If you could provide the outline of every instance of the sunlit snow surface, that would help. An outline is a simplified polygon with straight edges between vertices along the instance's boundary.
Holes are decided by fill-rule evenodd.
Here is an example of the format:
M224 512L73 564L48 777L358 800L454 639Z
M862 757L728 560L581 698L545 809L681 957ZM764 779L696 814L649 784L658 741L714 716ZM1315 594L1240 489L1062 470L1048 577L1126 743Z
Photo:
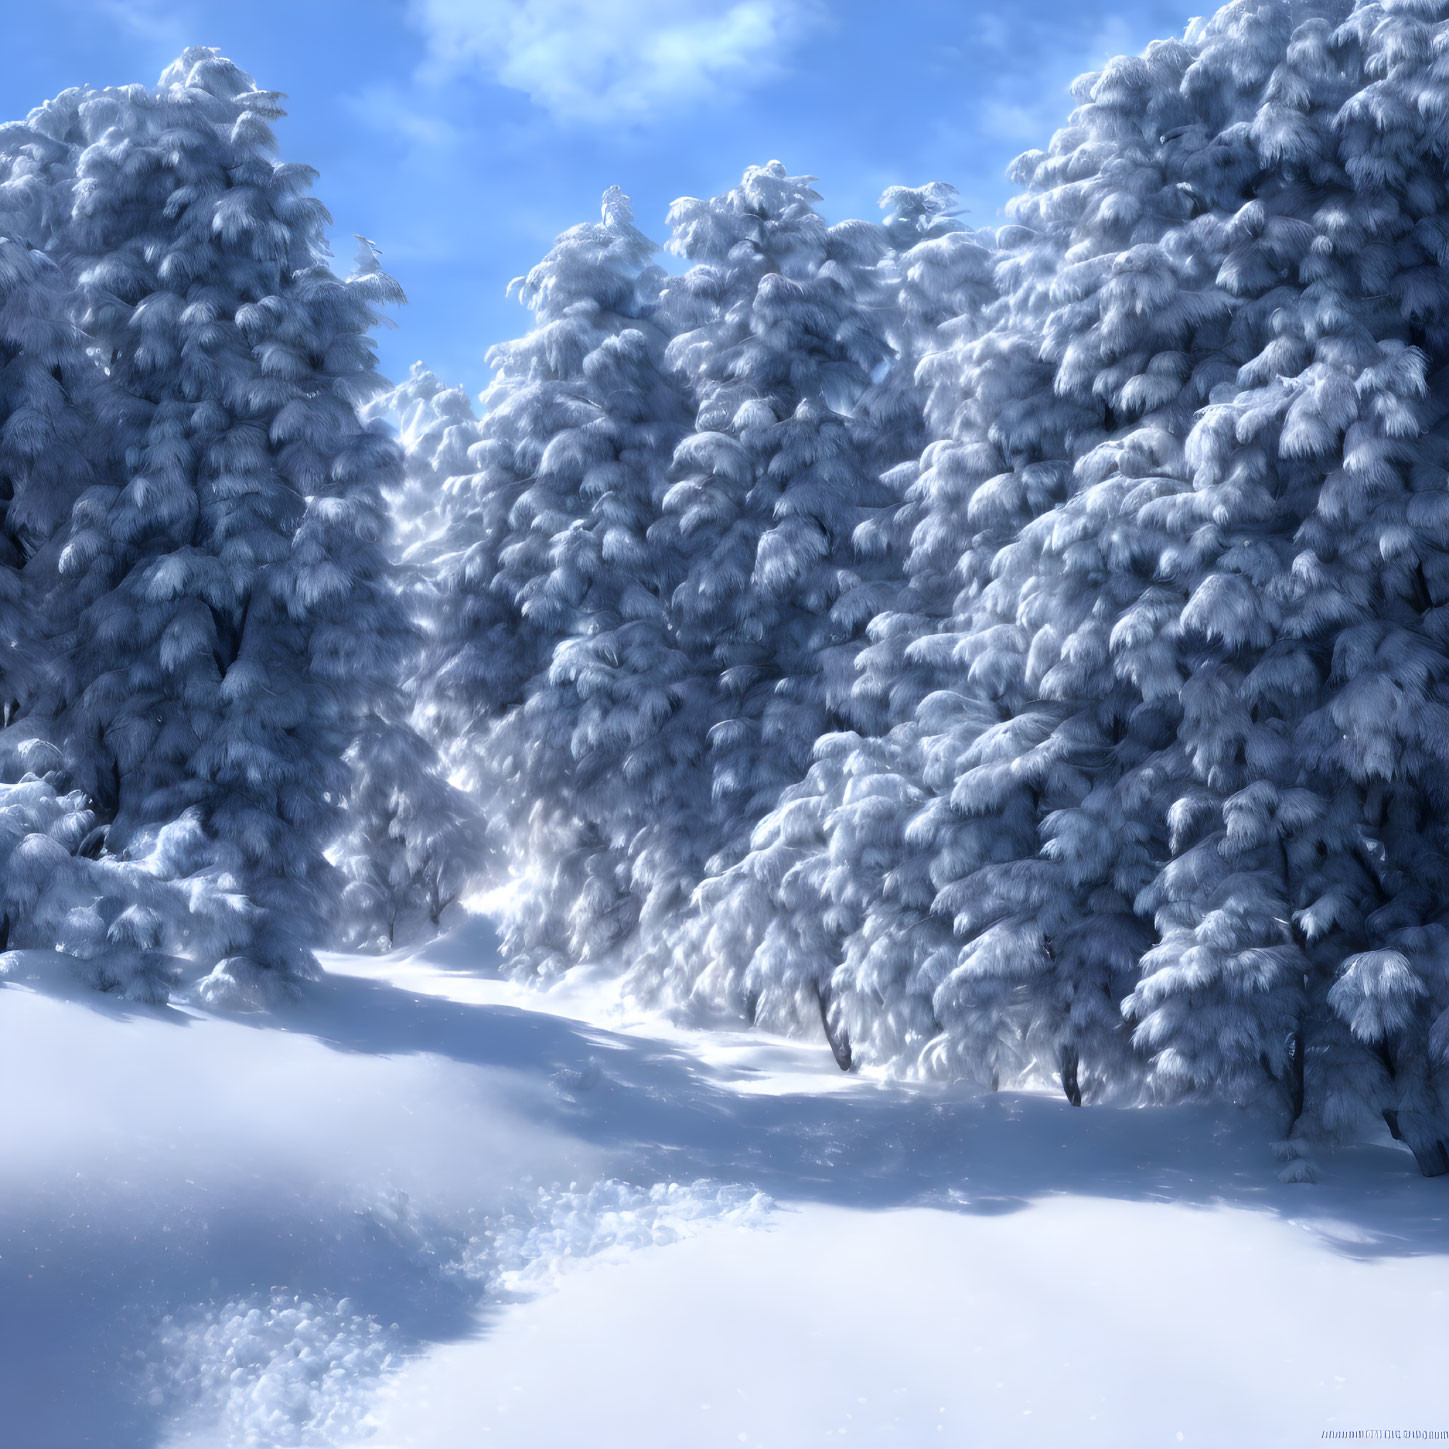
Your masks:
M687 1028L619 1006L606 983L576 980L544 993L499 980L489 923L477 918L424 952L380 960L338 957L302 1003L261 1018L128 1006L82 991L0 987L0 1445L8 1449L168 1446L611 1446L1023 1444L1310 1444L1327 1428L1449 1428L1449 1192L1387 1144L1322 1158L1317 1185L1280 1184L1264 1124L1217 1111L1072 1108L1051 1096L891 1084L838 1073L824 1044Z

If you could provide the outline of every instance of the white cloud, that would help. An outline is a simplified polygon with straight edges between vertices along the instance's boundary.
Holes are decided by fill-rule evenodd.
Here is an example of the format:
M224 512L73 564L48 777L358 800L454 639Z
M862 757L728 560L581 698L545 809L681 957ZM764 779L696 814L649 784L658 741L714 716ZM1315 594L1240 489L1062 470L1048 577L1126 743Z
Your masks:
M1113 56L1137 53L1143 42L1123 15L1111 14L1097 18L1094 29L1065 46L1059 37L1039 29L1025 38L1013 34L997 15L984 14L977 18L975 38L980 49L1000 60L994 84L988 87L980 99L976 125L978 135L1020 146L1045 147L1055 130L1064 124L1074 104L1069 93L1071 82L1079 75L1102 66ZM1014 58L1018 64L1005 63Z
M1053 91L1045 99L1029 104L990 100L982 105L979 122L979 133L994 140L1024 145L1041 145L1063 121L1070 103L1063 88L1061 96Z
M156 54L169 59L177 55L189 44L193 44L194 18L190 7L179 0L65 0L66 8L88 20L98 19L154 48Z
M377 132L394 135L422 152L441 152L456 146L464 140L464 131L445 116L416 106L395 87L388 85L367 87L358 93L342 96L343 105L359 120Z
M796 41L823 18L819 0L482 0L413 0L412 13L427 35L431 65L446 73L478 71L500 84L527 93L533 102L562 120L589 123L628 122L679 109L725 91L741 90L780 73Z

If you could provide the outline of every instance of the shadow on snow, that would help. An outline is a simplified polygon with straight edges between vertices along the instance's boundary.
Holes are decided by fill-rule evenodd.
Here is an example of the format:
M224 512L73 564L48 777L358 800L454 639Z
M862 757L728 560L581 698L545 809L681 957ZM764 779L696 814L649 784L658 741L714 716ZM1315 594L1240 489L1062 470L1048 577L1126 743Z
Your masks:
M729 1060L708 1060L669 1040L605 1029L554 1011L542 992L536 1008L465 1004L361 976L331 974L294 1004L248 1024L306 1035L339 1052L395 1056L427 1053L494 1072L516 1073L530 1121L595 1148L608 1174L639 1185L706 1178L749 1184L781 1201L884 1211L913 1205L982 1216L1023 1211L1045 1195L1080 1195L1208 1209L1219 1205L1270 1213L1300 1222L1330 1251L1358 1259L1449 1253L1445 1185L1421 1179L1408 1152L1389 1146L1361 1146L1324 1157L1318 1185L1283 1185L1267 1144L1272 1128L1246 1114L1205 1107L1142 1109L1101 1105L1075 1109L1048 1095L838 1079L823 1041L816 1056L759 1033L711 1034ZM500 1305L479 1303L480 1286L446 1270L447 1257L465 1245L467 1225L418 1222L380 1199L376 1210L273 1193L262 1183L232 1199L172 1206L144 1232L110 1224L79 1185L73 1203L52 1204L48 1221L0 1216L0 1399L15 1444L153 1449L161 1437L160 1409L138 1393L158 1310L257 1294L283 1283L315 1295L345 1296L414 1345L488 1332ZM430 947L428 961L453 973L493 974L493 963L478 939ZM74 993L75 1001L104 1014L186 1024L187 1014ZM797 1071L818 1059L824 1090L750 1090L777 1067ZM73 1392L58 1402L53 1354L66 1342Z
M1258 1210L1315 1223L1324 1244L1353 1258L1449 1253L1449 1207L1443 1183L1422 1179L1408 1151L1396 1146L1361 1145L1321 1155L1318 1184L1283 1184L1268 1144L1274 1128L1255 1114L1210 1106L1134 1107L1099 1104L1076 1109L1054 1095L1013 1091L981 1095L964 1086L899 1084L864 1077L831 1083L831 1090L780 1093L748 1090L759 1069L709 1063L669 1041L607 1029L551 1011L542 992L537 1009L461 1003L365 978L332 974L287 1020L288 1029L306 1031L340 1050L386 1054L434 1053L471 1066L508 1069L551 1078L548 1125L615 1154L614 1175L640 1184L705 1177L749 1184L779 1199L875 1210L919 1205L982 1215L1018 1210L1047 1194L1085 1194L1125 1200ZM755 1061L769 1061L772 1050L798 1064L800 1048L757 1033L731 1033ZM822 1074L836 1072L823 1040L818 1051Z

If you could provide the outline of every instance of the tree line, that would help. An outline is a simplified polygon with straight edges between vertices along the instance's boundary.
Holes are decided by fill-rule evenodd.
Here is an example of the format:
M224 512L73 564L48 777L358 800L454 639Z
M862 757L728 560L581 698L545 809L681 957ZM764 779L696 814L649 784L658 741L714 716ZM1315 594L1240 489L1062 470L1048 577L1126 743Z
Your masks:
M1065 127L1015 163L1007 224L967 228L945 184L887 190L880 222L823 220L810 179L771 161L716 198L679 200L667 216L668 271L617 189L516 285L532 326L490 354L494 378L478 406L420 366L394 390L379 379L367 333L397 290L366 246L350 277L331 273L309 171L273 159L275 100L211 51L189 51L155 88L68 92L0 133L0 622L6 633L0 896L10 951L60 950L100 985L154 995L191 973L219 997L305 976L322 941L384 944L429 925L480 871L511 880L505 958L523 975L605 963L640 989L829 1039L837 1059L1007 1083L1050 1074L1073 1104L1122 1093L1209 1094L1281 1110L1290 1177L1312 1173L1300 1144L1388 1127L1429 1174L1449 1172L1449 880L1444 802L1449 748L1449 83L1443 3L1237 4L1078 81Z

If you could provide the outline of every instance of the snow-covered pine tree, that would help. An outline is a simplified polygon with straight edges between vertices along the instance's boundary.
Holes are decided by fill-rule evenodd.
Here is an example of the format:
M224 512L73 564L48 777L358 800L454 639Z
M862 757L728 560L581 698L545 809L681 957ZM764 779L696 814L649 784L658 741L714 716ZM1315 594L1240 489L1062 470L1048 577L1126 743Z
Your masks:
M822 558L812 567L819 598L768 600L810 640L794 658L769 658L772 629L763 629L755 690L769 732L746 717L728 726L745 740L781 740L768 766L746 755L738 769L764 785L729 838L686 923L641 963L645 971L660 968L673 987L765 1023L825 1030L842 1066L854 1061L853 1039L879 1059L929 1035L930 1009L872 992L868 1009L836 986L864 908L891 867L900 832L891 811L920 797L890 752L850 730L823 735L806 779L779 792L788 775L806 769L812 731L848 724L878 730L891 722L891 690L870 687L888 671L919 605L900 566L919 513L912 498L925 430L925 358L962 342L994 293L988 245L951 218L949 187L894 188L881 199L888 218L882 234L858 224L827 230L812 210L813 191L796 196L778 164L714 203L687 203L696 226L700 207L722 212L725 239L742 228L753 238L752 205L774 224L758 232L784 261L773 262L757 237L745 249L714 242L724 261L686 274L680 291L707 299L720 292L721 266L741 272L745 295L756 281L745 265L771 266L823 288L824 299L864 314L880 359L860 394L792 418L795 436L809 436L801 424L849 440L855 466L816 476L814 496L841 504L821 532ZM709 525L734 527L733 547L760 554L761 504L771 502L745 469L731 494L725 477L690 500L729 504ZM709 353L715 337L734 348L739 323L718 300L676 345L729 378L732 364ZM784 426L744 439L782 479L791 475L791 453L767 454L791 435ZM820 310L809 346L824 354L852 338ZM838 235L854 249L823 264L789 229L804 226L811 247ZM741 830L767 806L745 856L732 865ZM764 617L760 600L746 599L734 608ZM742 358L768 357L755 342ZM720 642L704 635L712 662Z
M347 879L341 902L339 940L351 946L387 949L440 928L443 914L481 874L486 856L484 823L471 797L448 782L434 745L395 712L393 719L376 712L358 733L348 753L351 781L347 797L346 832L337 850L338 864Z
M650 853L672 863L675 850L639 840L641 830L678 829L689 787L679 781L703 747L703 723L695 720L665 614L671 562L647 534L660 506L669 459L692 414L665 362L654 246L635 225L627 197L613 187L604 196L600 221L566 231L545 258L515 286L538 323L526 337L493 350L494 376L467 471L444 485L440 535L421 552L437 561L422 613L431 645L421 710L436 736L456 740L454 755L488 806L518 888L506 948L517 969L537 970L598 956L632 928L638 912L630 878L632 858Z
M44 244L75 289L74 316L113 396L102 458L67 520L48 620L54 654L49 693L37 706L104 832L106 856L145 862L148 872L192 879L191 946L203 960L223 959L213 984L251 987L308 971L333 881L321 851L336 830L347 781L343 757L405 633L380 548L387 527L381 491L398 474L398 450L381 429L362 425L355 409L378 385L368 333L377 306L401 294L372 267L343 282L327 269L323 207L305 194L312 172L272 159L276 98L211 50L192 49L165 73L157 89L70 90L6 134L7 154L22 173L17 209L26 225L49 229Z
M156 947L160 918L153 908L164 891L143 872L90 859L97 838L94 817L80 791L56 791L55 780L66 778L62 753L48 738L48 721L36 711L49 674L44 629L47 603L55 583L56 539L72 501L91 479L97 401L106 386L68 315L69 292L61 271L45 256L9 238L0 239L0 637L4 661L0 673L3 720L0 737L0 951L0 975L27 974L60 956L68 959L84 980L138 999L163 1000L176 964Z
M949 803L966 762L961 752L1003 716L987 698L961 696L954 661L963 642L950 614L957 592L963 615L974 605L994 554L1071 465L1029 452L1032 429L1048 428L1063 409L1051 395L1050 369L1035 360L1036 334L1023 322L1014 338L1000 325L978 338L992 290L980 277L990 253L963 236L959 270L948 268L940 296L917 304L938 328L919 371L929 392L928 425L944 434L906 474L904 495L857 530L867 550L888 556L904 546L914 568L870 625L873 643L859 655L855 695L869 699L887 723L923 700L929 731L909 719L880 747L871 744L847 770L818 768L814 784L836 783L835 809L817 810L821 827L843 836L822 846L824 856L873 861L872 879L847 883L848 870L819 867L811 875L834 882L842 897L816 897L815 912L830 916L845 933L818 954L826 972L845 962L829 990L856 1041L890 1054L937 1036L932 1057L954 1043L954 1062L987 1081L1006 1075L1020 1064L1020 1046L995 1009L955 998L956 1033L941 1035L934 997L950 967L949 902L932 903L952 878L941 874L943 861L965 874L994 860L1035 848L1035 818L1029 801L1015 808L998 795L974 817ZM988 515L985 540L974 555L966 505L978 485L1000 472L1002 451L1020 461L1025 484L1015 513ZM708 894L716 918L752 909L712 886ZM797 915L807 907L797 886L790 906L776 901L776 912ZM755 937L775 943L789 938L761 921ZM944 329L942 315L958 300L967 308ZM1022 992L1009 982L997 994L1022 1006ZM979 572L961 589L963 557ZM998 735L992 749L1016 748L1010 738ZM798 816L792 793L780 813ZM780 950L774 951L774 971L785 971ZM747 860L739 875L749 881L755 870ZM939 736L953 720L955 740ZM816 926L812 940L833 939ZM852 749L845 736L832 749Z
M1449 597L1445 481L1449 458L1449 282L1449 193L1442 116L1449 94L1436 48L1442 47L1446 17L1442 4L1358 4L1333 37L1334 54L1350 93L1312 153L1318 169L1312 252L1298 324L1313 347L1312 361L1292 379L1281 424L1280 453L1311 460L1322 481L1314 509L1299 531L1284 631L1317 667L1323 688L1295 730L1295 755L1319 798L1330 846L1305 881L1309 915L1332 953L1309 980L1313 1013L1303 1037L1309 1111L1343 1110L1343 1098L1363 1094L1428 1175L1449 1173L1449 973L1444 902L1449 880L1449 842L1441 806L1449 745L1449 658L1442 606ZM1375 1071L1371 1092L1360 1092L1365 1051Z
M371 701L371 714L348 750L350 777L346 829L335 855L345 877L341 938L346 944L387 947L439 925L442 912L483 875L489 856L484 819L473 799L448 778L457 743L430 729L418 700L427 693L437 612L434 577L447 500L454 480L471 474L470 449L480 438L479 422L464 389L447 387L418 362L403 383L371 399L360 409L363 417L397 426L405 460L402 483L386 492L394 527L390 543L394 578L411 625L405 648L396 654L396 678ZM363 261L371 260L372 245L363 241Z
M560 865L568 858L576 886L569 907L568 943L577 960L606 954L630 932L646 903L658 914L674 909L694 885L699 836L691 818L699 798L709 696L676 643L667 605L679 569L650 526L657 519L673 447L689 425L681 391L663 366L663 338L656 328L640 326L605 340L585 361L586 377L601 405L597 422L578 442L590 462L581 484L588 511L553 541L554 585L579 589L548 671L510 728L517 739L529 741L527 776L534 803L530 825ZM567 808L555 803L566 790Z
M846 1070L861 1061L909 1061L940 1033L927 992L919 990L921 955L928 935L949 946L950 930L928 915L933 892L927 880L911 876L920 859L904 847L903 827L924 800L918 761L905 756L899 734L878 740L843 731L820 739L811 771L761 820L741 861L700 884L689 921L675 936L667 975L668 985L716 1010L733 1011L774 1030L823 1030L839 1065Z
M419 361L402 383L375 396L360 409L364 419L384 421L396 428L405 457L402 484L390 492L389 503L394 525L393 546L399 556L411 611L421 621L427 617L439 535L442 531L445 502L456 481L472 476L470 450L481 438L480 422L464 388L447 386Z
M1067 1098L1080 1103L1086 1072L1105 1082L1123 1079L1130 1052L1117 1008L1151 933L1133 908L1162 843L1159 753L1172 741L1172 700L1184 673L1151 631L1184 603L1165 564L1170 542L1148 507L1157 496L1184 489L1182 450L1172 437L1223 374L1225 302L1198 245L1185 245L1171 234L1185 218L1182 194L1157 162L1154 139L1181 120L1174 84L1188 57L1185 46L1165 43L1078 84L1082 105L1048 154L1021 158L1017 174L1030 183L1002 240L1003 334L1040 340L1007 358L985 345L967 359L966 389L1001 389L1007 369L1038 392L1016 391L1018 412L988 412L986 438L964 417L959 441L992 447L981 459L993 473L976 486L966 514L997 525L972 539L947 639L969 685L987 693L1002 717L977 738L932 746L954 756L947 821L999 814L1018 823L987 857L939 858L933 873L962 941L959 960L938 991L937 1009L951 1040L956 1015L973 1030L993 1020L1039 1064L1059 1075ZM1056 495L1030 502L1031 486L1053 478ZM1094 176L1081 158L1099 153L1115 160ZM954 500L947 491L939 527L948 528Z
M157 904L163 890L142 871L91 860L97 838L94 819L81 792L55 788L68 776L40 709L48 678L46 612L55 583L57 541L70 505L91 478L98 413L104 415L105 381L85 352L84 340L69 318L69 291L63 274L47 257L14 240L0 238L0 635L5 657L0 677L4 727L0 727L0 921L0 975L46 973L58 955L85 981L144 1000L164 999L176 964L156 947L159 915L141 903Z
M488 739L496 720L522 705L529 682L546 666L563 627L550 557L552 539L578 517L577 477L553 487L539 472L548 445L595 420L597 409L580 389L585 358L607 337L625 329L637 313L635 294L653 248L621 211L614 220L575 228L560 238L544 261L510 287L535 314L537 326L524 337L491 349L494 378L483 397L484 415L476 437L467 443L468 469L443 482L441 527L430 548L432 657L421 704L438 735L459 741L459 762L470 760L493 788L498 784ZM430 427L419 438L429 455L439 446L448 449L448 464L427 462L435 472L453 462L453 445L472 434L467 419L459 419L460 432Z
M1081 107L1049 148L1018 163L1029 192L999 242L997 303L986 335L934 363L939 396L959 377L950 427L927 449L907 568L927 623L871 686L875 696L919 701L914 717L868 750L898 762L916 820L885 835L913 846L908 877L936 888L930 918L954 917L957 940L948 959L926 942L889 979L932 1000L943 1062L978 1071L1004 1037L1078 1082L1084 1027L1110 1076L1123 1044L1106 1009L1155 931L1127 1010L1162 1088L1276 1095L1305 1130L1347 1131L1377 1111L1430 1173L1445 1169L1446 1000L1441 966L1443 669L1439 631L1444 432L1443 144L1434 35L1443 7L1412 3L1284 7L1246 2L1078 84ZM806 789L757 837L770 914L752 919L742 951L789 936L782 881L824 881L818 865L853 828ZM887 892L842 916L846 961ZM814 931L771 968L782 982L821 953ZM888 1015L896 999L888 987L859 1016ZM817 777L840 800L845 770Z
M1290 1118L1314 1131L1357 1128L1375 1108L1428 1172L1447 1171L1443 1065L1429 1047L1433 1020L1445 1008L1437 952L1444 844L1431 803L1441 774L1443 652L1435 634L1433 577L1442 544L1422 495L1443 489L1443 409L1425 375L1444 354L1442 248L1423 216L1443 213L1442 144L1434 130L1385 123L1396 101L1417 104L1436 84L1416 57L1430 34L1413 7L1359 6L1335 29L1338 13L1304 17L1289 35L1286 16L1264 15L1253 28L1228 11L1204 28L1193 72L1202 95L1216 98L1242 78L1244 46L1271 66L1250 127L1234 136L1252 197L1225 196L1219 283L1234 299L1232 354L1242 365L1189 436L1199 527L1181 632L1198 656L1183 694L1182 738L1196 785L1176 807L1174 858L1153 891L1162 937L1133 1001L1162 1076L1220 1090L1271 1075L1286 1089ZM1388 852L1398 836L1403 866Z
M748 169L739 187L711 200L681 199L671 211L671 249L695 265L671 284L666 305L696 320L671 344L671 356L698 396L694 430L677 449L660 534L685 565L670 604L680 646L717 695L709 741L715 851L737 853L784 788L804 777L814 740L838 723L847 702L862 600L841 615L836 607L862 584L851 535L870 513L891 501L878 467L891 442L855 425L851 412L891 357L886 308L872 312L890 242L883 228L859 222L828 226L815 210L810 178L789 176L780 162Z

